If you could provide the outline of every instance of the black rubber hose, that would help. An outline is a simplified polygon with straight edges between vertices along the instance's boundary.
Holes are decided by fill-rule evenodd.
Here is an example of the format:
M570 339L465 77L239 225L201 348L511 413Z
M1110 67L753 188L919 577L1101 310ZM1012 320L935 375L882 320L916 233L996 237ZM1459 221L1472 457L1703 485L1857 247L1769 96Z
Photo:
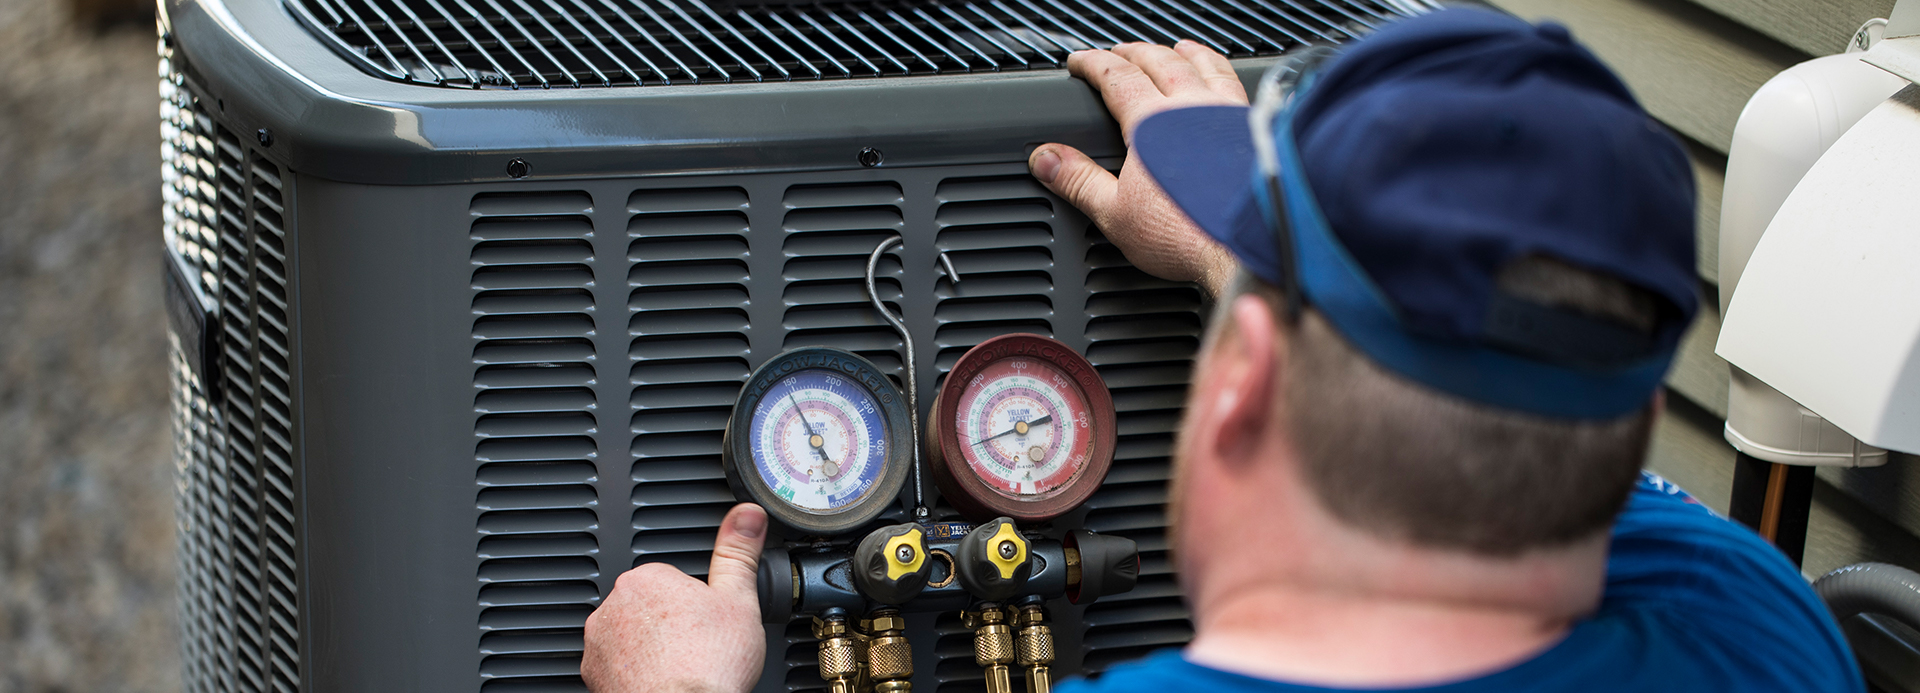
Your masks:
M1856 615L1867 613L1895 618L1916 629L1920 629L1920 574L1897 566L1870 562L1850 565L1834 570L1814 582L1813 586L1837 620L1842 622Z

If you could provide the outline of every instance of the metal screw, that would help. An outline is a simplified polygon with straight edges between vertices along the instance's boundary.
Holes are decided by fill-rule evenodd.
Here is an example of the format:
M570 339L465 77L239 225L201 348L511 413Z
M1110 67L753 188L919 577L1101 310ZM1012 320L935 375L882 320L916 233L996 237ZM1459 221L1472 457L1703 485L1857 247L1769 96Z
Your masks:
M257 131L257 140L262 147L271 147L275 141L273 135L270 130L263 128Z
M903 564L910 563L914 560L915 554L914 549L910 546L906 545L902 545L896 548L896 558L898 562Z
M527 177L530 173L530 164L523 159L519 158L513 158L507 164L506 170L508 175L512 178L519 179Z
M881 151L872 147L866 147L861 150L858 155L858 161L864 167L871 168L880 166L883 161L883 155Z
M1001 541L998 547L998 553L1002 559L1010 560L1014 558L1017 554L1018 549L1012 541Z

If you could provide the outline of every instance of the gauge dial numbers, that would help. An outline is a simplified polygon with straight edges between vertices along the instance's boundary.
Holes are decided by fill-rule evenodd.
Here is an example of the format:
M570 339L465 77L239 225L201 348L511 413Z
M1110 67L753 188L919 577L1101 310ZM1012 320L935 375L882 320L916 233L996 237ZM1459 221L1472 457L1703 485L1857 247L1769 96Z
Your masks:
M961 454L969 468L997 492L1016 498L1024 496L1047 497L1059 491L1078 472L1085 468L1091 440L1086 427L1090 425L1085 398L1057 368L1031 358L1013 357L994 362L976 376L959 398L954 424L962 445Z
M856 527L876 517L899 494L911 463L911 438L904 400L892 383L863 358L837 349L805 348L787 352L756 369L735 406L723 446L728 480L741 500L759 503L779 522L803 535L830 535Z
M1095 369L1068 346L1049 338L1022 334L993 338L967 352L954 367L944 383L928 427L931 466L945 498L972 518L1007 516L1023 521L1049 520L1080 505L1100 485L1110 465L1115 438L1114 417L1110 396Z

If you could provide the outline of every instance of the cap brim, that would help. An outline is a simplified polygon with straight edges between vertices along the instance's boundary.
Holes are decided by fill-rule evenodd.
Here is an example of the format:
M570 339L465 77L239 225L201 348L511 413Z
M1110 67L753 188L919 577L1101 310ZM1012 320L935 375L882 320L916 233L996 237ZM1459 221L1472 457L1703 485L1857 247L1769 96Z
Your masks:
M1249 272L1273 282L1277 271L1274 242L1254 194L1252 174L1256 156L1245 106L1200 106L1167 111L1151 116L1136 127L1132 144L1148 172L1182 211L1210 236L1234 253Z

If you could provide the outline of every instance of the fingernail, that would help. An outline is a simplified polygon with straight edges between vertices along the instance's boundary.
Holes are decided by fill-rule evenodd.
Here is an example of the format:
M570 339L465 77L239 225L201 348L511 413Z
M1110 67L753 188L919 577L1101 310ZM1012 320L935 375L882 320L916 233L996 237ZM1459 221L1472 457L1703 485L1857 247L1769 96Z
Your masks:
M767 524L767 516L763 513L744 512L738 513L734 525L735 531L745 538L752 539L758 539L763 535Z
M1052 148L1041 149L1031 166L1033 175L1044 184L1051 185L1058 173L1061 162L1060 158Z

